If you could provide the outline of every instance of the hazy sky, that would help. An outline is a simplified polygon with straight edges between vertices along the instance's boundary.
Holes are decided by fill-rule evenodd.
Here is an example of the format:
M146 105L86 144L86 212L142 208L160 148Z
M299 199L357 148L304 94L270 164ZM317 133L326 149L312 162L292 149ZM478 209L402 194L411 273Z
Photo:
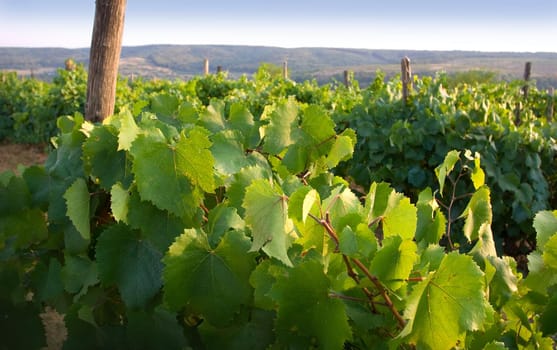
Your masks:
M230 44L278 46L283 47L335 47L387 49L464 50L497 51L538 51L557 52L557 0L383 0L379 1L369 0L260 0L202 0L188 1L166 0L127 0L123 45L128 46L151 44ZM95 5L95 0L0 0L0 46L51 47L86 47L90 45Z

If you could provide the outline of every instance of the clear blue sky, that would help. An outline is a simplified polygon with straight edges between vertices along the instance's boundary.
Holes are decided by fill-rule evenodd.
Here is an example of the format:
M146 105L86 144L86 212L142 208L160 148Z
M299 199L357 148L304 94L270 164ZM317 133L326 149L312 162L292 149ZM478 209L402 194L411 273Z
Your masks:
M283 47L337 47L383 49L468 50L491 51L536 51L557 52L557 0L393 0L337 0L261 0L206 0L200 1L156 0L128 0L127 5L123 44L127 46L150 44L229 44L278 46ZM95 0L0 0L0 46L47 47L86 47L90 46L95 4Z

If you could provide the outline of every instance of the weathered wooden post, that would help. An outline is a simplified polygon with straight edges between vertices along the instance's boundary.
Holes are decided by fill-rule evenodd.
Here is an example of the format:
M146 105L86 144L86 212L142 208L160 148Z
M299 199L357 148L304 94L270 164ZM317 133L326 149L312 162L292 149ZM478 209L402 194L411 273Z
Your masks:
M287 60L284 60L283 63L282 72L282 76L284 80L288 79L288 65Z
M402 89L402 93L404 102L407 103L407 100L409 95L412 88L412 76L411 69L410 60L408 57L404 57L401 61L401 71Z
M220 66L217 66L217 74L220 74L222 71L222 66L218 65Z
M528 84L530 79L532 66L531 62L526 62L525 65L524 72L523 76L524 84L521 89L522 97L522 99L524 103L525 104L527 100L528 94L529 85ZM517 126L521 124L521 102L517 101L515 109L515 125Z
M209 62L208 58L205 58L204 61L204 74L206 77L209 73Z
M96 0L95 15L90 54L87 90L87 100L85 114L86 119L92 121L101 121L110 115L114 113L115 97L119 62L124 24L126 0Z
M349 87L350 83L350 75L348 70L344 70L343 74L344 76L344 83L347 88Z
M411 62L409 58L408 57L404 57L401 61L401 76L402 86L403 98L406 102L410 92L412 83Z

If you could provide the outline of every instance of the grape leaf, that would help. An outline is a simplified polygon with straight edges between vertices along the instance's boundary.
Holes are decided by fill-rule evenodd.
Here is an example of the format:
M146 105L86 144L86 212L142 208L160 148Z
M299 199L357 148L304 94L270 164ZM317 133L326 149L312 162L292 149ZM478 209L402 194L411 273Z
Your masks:
M361 220L360 216L362 209L359 199L356 196L347 186L343 184L334 188L329 196L323 201L322 206L325 214L329 213L331 224L336 231L339 232L343 230L345 225L351 221L357 225ZM352 217L355 220L351 220Z
M196 213L202 198L202 194L199 188L195 186L186 175L178 170L185 168L184 157L178 157L176 149L161 141L156 136L146 135L139 135L132 145L131 152L134 157L132 169L134 173L138 191L142 199L150 201L158 207L166 210L180 217L191 217ZM187 148L180 151L182 153L189 152ZM214 175L211 169L210 178Z
M447 220L443 214L439 209L437 202L433 197L432 190L429 188L420 192L417 204L416 203L417 211L417 225L415 237L416 241L425 245L430 244L436 244L444 234Z
M537 245L536 247L538 251L543 251L545 245L552 235L557 234L557 210L553 211L542 211L538 212L534 218L533 225L537 233L536 238Z
M342 301L329 297L330 282L323 271L323 266L313 260L307 260L289 270L287 276L279 275L273 287L271 293L278 304L276 324L277 341L284 346L307 349L313 346L324 349L341 349L346 340L351 339L351 331L345 309Z
M243 206L245 209L245 219L247 226L251 228L253 237L253 243L251 251L256 251L262 248L264 252L270 256L278 259L288 266L293 266L287 254L288 249L296 237L292 220L288 216L288 199L267 180L263 179L259 179L254 181L246 190Z
M127 223L133 228L141 231L143 236L148 240L161 252L165 252L178 235L182 234L185 227L192 227L193 223L172 214L165 210L162 210L147 201L142 201L137 191L132 190L129 198L128 209ZM201 208L198 211L198 220L200 220L201 212Z
M161 253L152 246L149 241L142 239L138 231L134 230L123 224L115 224L102 232L98 239L96 253L100 281L105 285L116 284L126 305L132 308L145 306L151 298L157 294L162 284L161 276L162 272Z
M212 144L208 137L208 132L204 129L197 127L190 130L187 137L183 132L176 146L176 169L187 176L193 184L199 186L205 191L211 193L215 187L215 183L213 174L214 160L213 156L209 149Z
M483 273L470 257L453 252L446 255L441 262L438 270L430 274L421 282L415 286L408 299L404 316L408 321L405 327L398 337L402 338L419 347L434 349L451 349L464 340L465 332L481 329L486 319L487 307L484 297L485 279Z
M544 250L542 255L545 265L552 269L557 270L557 234L555 234L545 243L544 248Z
M238 131L226 130L212 136L213 143L211 147L211 151L215 159L215 169L227 177L238 172L243 168L249 165L248 159L246 157L244 148L239 141L241 136Z
M220 131L225 129L224 111L225 105L224 101L220 100L213 99L204 111L200 113L199 119L200 125L209 130L213 133L217 133Z
M263 150L273 155L277 155L294 142L292 135L292 129L294 128L296 120L297 120L298 108L296 101L292 96L286 101L284 101L277 104L274 109L269 115L264 115L269 119L269 124L262 129L264 138Z
M469 241L478 239L480 235L480 227L485 224L491 225L492 221L492 212L489 188L485 186L475 192L460 217L465 218L465 223L463 229L465 235Z
M61 274L61 264L56 258L50 258L48 265L40 263L36 266L31 275L31 283L35 293L35 298L40 301L43 302L55 299L61 296L64 289Z
M119 124L118 142L118 151L123 150L129 151L133 142L141 131L137 125L134 118L132 114L129 110L125 110L112 117L115 122L115 124Z
M351 158L354 151L354 144L352 138L348 136L339 136L336 137L332 146L326 159L326 165L331 169L335 167L342 161L347 160Z
M112 186L110 193L111 197L111 210L114 217L117 221L121 221L127 224L127 218L129 207L130 192L122 187L121 183L117 183Z
M131 182L126 159L126 153L123 151L118 151L118 142L115 128L111 126L97 126L92 131L89 138L83 143L83 161L86 172L94 177L98 178L98 181L102 188L108 190L118 181L127 183Z
M386 286L395 291L405 284L405 280L409 277L418 258L417 253L417 246L412 240L404 240L399 236L391 236L384 239L382 247L377 252L371 262L370 272L377 277Z
M187 229L170 247L164 258L164 300L172 310L179 310L186 306L192 313L202 315L207 321L216 326L227 326L233 319L235 314L239 313L242 306L250 304L253 292L248 280L251 273L255 266L255 254L249 252L250 240L241 231L230 231L225 234L216 248L212 249L209 244L205 233L199 230Z
M87 292L88 288L98 283L98 271L96 262L92 261L87 258L82 256L66 255L64 259L65 261L63 268L62 266L61 276L64 287L66 291L75 295L75 300L76 300Z
M86 183L83 178L77 178L74 182L66 191L63 196L66 201L67 209L67 215L70 219L75 227L85 240L90 240L90 194Z
M126 332L128 343L131 349L181 349L185 348L186 342L183 333L183 328L177 323L176 315L160 307L151 312L139 311L127 311L127 320L128 322Z
M438 179L439 184L440 188L440 193L442 196L446 178L453 169L456 163L460 158L460 152L455 150L451 150L453 151L448 152L442 164L435 168L435 173Z
M219 349L242 350L246 349L261 350L267 350L274 341L274 312L257 309L252 309L249 313L245 312L240 319L235 320L231 326L227 327L215 327L207 322L202 323L199 328L202 338L207 349Z

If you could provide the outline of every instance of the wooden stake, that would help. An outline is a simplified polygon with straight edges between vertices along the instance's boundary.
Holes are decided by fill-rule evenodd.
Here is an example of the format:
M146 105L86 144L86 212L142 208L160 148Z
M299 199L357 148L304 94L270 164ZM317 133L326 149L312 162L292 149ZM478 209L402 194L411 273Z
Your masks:
M347 88L349 87L350 81L349 71L347 70L345 70L344 73L344 83Z
M411 69L410 60L408 57L404 57L401 61L401 71L402 89L403 99L406 104L409 95L412 88L412 76Z
M204 74L206 77L209 73L209 62L208 58L205 58L204 61Z
M222 66L218 65L220 66L217 66L217 74L221 73L222 71Z
M107 117L114 113L116 89L119 62L124 24L126 0L96 0L95 16L91 46L87 90L87 99L85 115L86 119L92 121L102 121Z
M282 75L284 80L288 79L288 67L287 60L284 60L283 63Z

